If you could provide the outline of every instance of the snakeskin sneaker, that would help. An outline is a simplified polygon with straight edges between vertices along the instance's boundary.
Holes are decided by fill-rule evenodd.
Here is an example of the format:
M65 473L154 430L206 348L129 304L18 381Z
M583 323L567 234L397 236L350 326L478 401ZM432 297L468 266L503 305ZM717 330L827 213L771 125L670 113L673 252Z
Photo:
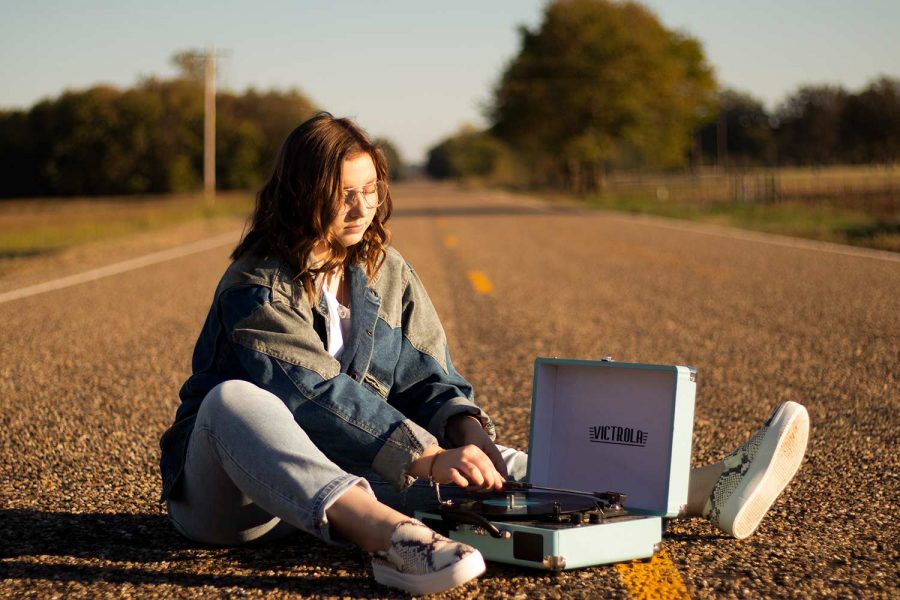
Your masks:
M418 520L410 519L398 523L392 532L390 549L372 554L372 567L375 580L381 584L401 589L413 595L431 594L447 590L467 582L483 573L486 567L481 553L470 546L456 542L436 533Z
M760 429L744 444L724 458L725 470L719 478L703 510L703 516L723 531L739 539L746 538L753 533L768 510L799 469L807 444L809 429L809 418L806 409L798 403L789 401L779 406Z

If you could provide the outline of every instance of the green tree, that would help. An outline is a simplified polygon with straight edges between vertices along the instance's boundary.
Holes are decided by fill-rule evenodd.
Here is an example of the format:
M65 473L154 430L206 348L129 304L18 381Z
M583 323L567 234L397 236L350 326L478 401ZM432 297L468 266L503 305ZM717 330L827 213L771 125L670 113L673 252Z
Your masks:
M515 184L520 176L518 165L508 147L500 140L486 131L480 131L470 125L464 125L457 133L443 140L429 150L426 166L426 173L433 178L444 179L450 178L477 179L487 183L504 184Z
M30 113L24 111L0 111L0 197L13 197L44 193L39 167L41 163L35 138L32 134Z
M388 163L388 176L391 181L403 180L404 176L405 165L395 145L389 140L385 138L377 138L375 141L376 145L381 149Z
M259 130L261 145L258 158L260 178L267 176L275 160L276 153L289 133L301 123L313 115L317 109L309 98L295 88L284 92L270 90L263 93L251 88L242 94L222 93L217 100L217 113L236 123L251 123Z
M669 167L684 164L690 145L692 131L714 104L715 82L698 40L666 29L648 9L634 2L614 2L607 0L558 0L549 4L538 30L521 29L521 49L504 72L495 90L491 113L493 132L522 156L539 183L561 184L579 191L598 187L608 169L618 167Z
M699 130L702 154L715 160L718 154L718 148L720 128L724 126L728 162L732 165L747 166L769 164L774 161L776 148L774 131L770 116L761 101L748 94L732 90L723 90L718 97L718 105L713 119Z
M778 161L783 164L829 164L841 161L844 153L840 139L842 114L849 95L842 87L824 85L808 85L801 87L780 103L774 114L778 151Z
M55 193L63 195L93 195L144 191L129 177L134 171L134 156L131 150L131 132L128 123L123 122L123 115L120 106L122 91L106 86L98 86L82 92L67 92L57 102L53 111L54 133L49 146L49 154L43 168L43 174L48 180L50 189Z
M429 149L425 166L425 173L430 177L437 179L448 179L456 176L451 163L451 138L446 138L431 148Z
M120 190L116 193L160 193L168 190L163 181L157 174L160 168L155 163L154 150L155 138L165 114L165 107L158 96L137 88L128 90L121 94L116 103L118 127L116 132L117 142L110 147L116 156L110 156L104 161L111 181Z
M139 89L157 98L162 109L159 120L152 131L148 159L155 165L152 192L187 192L199 189L202 183L203 121L203 93L202 84L187 78L164 80L150 78L140 84Z
M841 144L845 154L845 158L852 162L867 162L892 163L900 160L900 79L881 77L871 83L859 93L848 98L841 113Z
M258 124L250 121L235 121L227 113L218 115L216 149L216 174L217 187L224 189L248 189L257 187L261 183L265 170L261 157L266 152L264 136Z
M170 58L170 63L178 69L178 78L187 80L202 84L205 80L205 70L206 66L204 57L199 52L188 50L183 51L179 51Z
M27 111L0 112L0 197L46 195L90 195L183 192L198 190L202 182L203 154L203 82L195 56L183 52L172 59L182 70L175 79L146 78L127 91L107 86L65 92L59 98L42 101ZM298 90L259 92L251 89L241 95L225 91L217 97L217 181L221 188L253 188L270 172L276 152L289 132L315 112L311 101Z

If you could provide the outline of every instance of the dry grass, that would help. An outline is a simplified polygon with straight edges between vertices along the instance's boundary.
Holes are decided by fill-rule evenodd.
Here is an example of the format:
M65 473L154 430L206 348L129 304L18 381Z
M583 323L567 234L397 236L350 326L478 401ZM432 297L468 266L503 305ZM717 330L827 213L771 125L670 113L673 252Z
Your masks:
M661 199L652 193L607 193L591 197L584 200L591 206L603 209L642 214L649 214L793 236L891 251L900 253L900 216L895 212L887 213L882 210L868 211L863 207L830 202L814 202L786 201L773 204L749 203L717 203L713 204L681 201L676 198Z
M621 173L610 177L605 192L584 199L588 204L605 209L658 215L714 223L748 229L900 252L900 165L864 165L814 168L755 169L721 174L711 170L688 174L663 174Z
M711 172L688 175L620 174L611 178L606 193L584 199L592 206L635 213L648 213L900 252L900 165L886 166L849 166L822 168L796 168L754 171L721 176ZM206 204L201 194L65 199L49 198L0 201L0 261L20 262L31 257L48 255L95 240L122 237L186 222L248 215L254 202L249 192L220 193L214 205ZM775 199L765 194L770 181L775 181L779 193Z
M49 254L85 242L127 235L194 220L245 215L252 209L253 196L246 192L219 193L214 204L208 204L200 194L144 197L123 197L59 199L55 198L13 200L0 202L0 258L16 258Z

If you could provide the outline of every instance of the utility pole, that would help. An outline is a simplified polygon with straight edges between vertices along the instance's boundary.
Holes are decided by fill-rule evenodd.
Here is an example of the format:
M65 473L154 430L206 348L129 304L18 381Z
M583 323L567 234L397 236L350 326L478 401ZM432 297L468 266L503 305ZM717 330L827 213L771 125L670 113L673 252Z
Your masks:
M204 121L204 194L207 204L211 205L215 203L216 186L215 175L216 103L216 53L214 45L210 45L205 54L205 70Z
M180 56L190 64L186 67L193 76L199 77L199 67L202 61L204 85L204 149L203 168L204 196L207 204L211 205L215 203L216 187L215 167L216 119L216 82L217 74L216 61L217 57L226 57L230 52L216 49L214 45L210 45L206 49L184 53Z

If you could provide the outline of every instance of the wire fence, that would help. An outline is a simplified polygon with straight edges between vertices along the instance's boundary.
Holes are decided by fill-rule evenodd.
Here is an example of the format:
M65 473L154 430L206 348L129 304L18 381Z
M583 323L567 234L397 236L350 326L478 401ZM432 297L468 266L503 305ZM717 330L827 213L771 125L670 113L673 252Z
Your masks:
M672 174L618 173L610 176L606 183L606 191L613 193L655 196L659 201L710 206L729 204L776 204L790 202L814 204L827 204L879 213L894 214L900 213L900 165L808 168L754 169L723 171L711 170Z

